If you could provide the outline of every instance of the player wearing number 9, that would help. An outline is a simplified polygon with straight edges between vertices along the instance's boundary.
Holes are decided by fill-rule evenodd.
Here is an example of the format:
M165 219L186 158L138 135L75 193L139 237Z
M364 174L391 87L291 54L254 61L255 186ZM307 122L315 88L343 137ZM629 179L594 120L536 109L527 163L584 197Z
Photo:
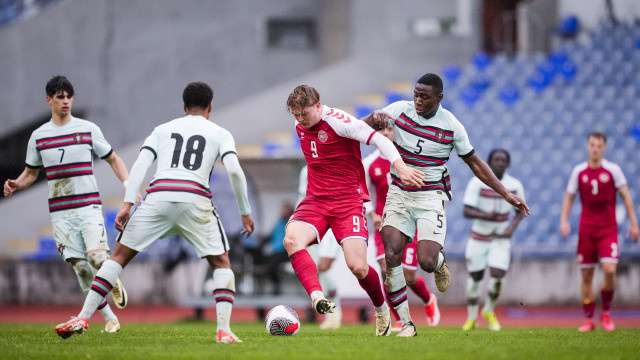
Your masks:
M112 256L97 274L95 283L114 280L139 251L144 251L156 240L172 234L179 234L194 246L198 256L206 259L213 270L214 297L216 301L217 319L217 342L241 342L230 330L229 323L235 292L235 282L228 255L229 243L211 200L212 194L209 188L210 175L215 162L220 158L227 171L240 212L244 229L243 234L249 235L253 232L254 224L248 199L246 179L239 163L234 140L229 132L209 120L212 108L213 91L206 83L196 82L187 85L183 93L185 116L157 126L146 139L132 168L123 206L116 216L115 225L121 233ZM136 194L149 168L157 160L157 168L147 192L146 200L130 215ZM105 287L96 286L100 291L90 292L86 299L84 307L77 319L88 320L103 297ZM78 323L68 325L71 330L78 328Z
M640 235L637 219L625 176L619 166L603 158L603 154L606 148L606 135L601 132L594 132L588 135L587 148L590 159L574 167L569 180L566 195L561 210L560 228L562 236L567 237L571 231L568 218L575 195L578 193L582 202L582 209L578 234L577 259L582 274L581 294L586 322L578 331L589 331L594 329L593 318L595 311L595 296L593 285L594 270L599 258L604 275L601 291L602 309L601 321L605 330L610 331L615 329L609 313L615 287L616 266L619 258L618 233L615 211L616 205L616 192L620 193L625 205L630 222L630 227L627 234L636 243Z

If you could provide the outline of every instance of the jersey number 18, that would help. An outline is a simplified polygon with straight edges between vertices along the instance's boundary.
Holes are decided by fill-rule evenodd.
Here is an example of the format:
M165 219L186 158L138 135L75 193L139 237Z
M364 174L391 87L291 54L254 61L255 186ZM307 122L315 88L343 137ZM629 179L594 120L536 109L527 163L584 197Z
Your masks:
M203 136L199 135L195 135L188 138L184 155L182 162L183 167L189 170L196 170L201 167L203 158L203 152L205 148L206 142ZM172 168L176 168L179 164L182 151L183 137L177 133L172 133L171 138L176 140L171 165Z

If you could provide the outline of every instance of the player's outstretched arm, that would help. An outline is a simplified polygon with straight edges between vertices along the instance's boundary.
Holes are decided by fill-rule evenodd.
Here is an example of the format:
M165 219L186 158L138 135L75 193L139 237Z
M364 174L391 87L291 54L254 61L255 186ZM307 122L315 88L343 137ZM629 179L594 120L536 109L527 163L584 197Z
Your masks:
M631 236L633 242L637 242L640 237L640 231L637 218L631 197L628 189L628 185L624 185L618 189L618 191L623 199L626 208L630 223L629 229L626 236Z
M129 173L124 162L114 151L110 156L105 159L112 169L114 173L123 184L126 190L128 185ZM142 196L139 191L136 196L136 204L140 204L142 200Z
M25 167L25 168L18 178L14 180L10 179L6 180L4 184L4 190L3 192L5 197L11 196L15 191L21 190L28 187L33 184L37 178L39 174L39 168L33 168Z
M516 207L526 216L530 214L530 210L526 202L516 195L510 192L504 187L488 165L474 153L468 157L464 157L463 159L478 179L501 195L507 202Z
M570 225L568 221L568 218L575 195L567 192L562 205L560 219L560 229L561 235L565 238L568 236L571 230Z
M251 209L248 197L248 190L245 176L238 159L237 155L234 153L229 153L223 157L222 161L227 171L230 182L242 217L242 221L244 229L241 233L248 237L253 232L254 226L254 222L251 216Z
M109 156L105 158L105 159L112 169L114 173L123 184L129 177L129 173L126 166L121 158L113 151Z
M381 110L377 110L372 113L362 118L361 120L368 124L372 128L377 131L385 129L389 126L390 122L394 119L390 114Z

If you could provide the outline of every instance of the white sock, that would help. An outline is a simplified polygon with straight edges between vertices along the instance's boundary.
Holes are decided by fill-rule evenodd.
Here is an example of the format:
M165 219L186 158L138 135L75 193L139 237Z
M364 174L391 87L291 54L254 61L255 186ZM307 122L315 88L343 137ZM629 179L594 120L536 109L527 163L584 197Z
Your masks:
M438 259L436 269L440 269L443 265L445 260L444 256L442 252L439 252L438 255Z
M85 295L89 293L94 276L88 261L83 260L76 263L73 267L77 277L82 290ZM112 310L108 304L98 311L102 314L105 320L117 320L117 317Z
M381 313L385 312L390 309L389 308L385 301L385 303L382 305L378 307L374 307L376 313Z
M310 296L313 302L316 298L325 298L324 293L322 291L316 290L311 292Z
M500 293L502 283L502 279L498 278L490 277L488 284L488 295L482 311L490 313L494 311L494 308Z
M468 277L466 294L467 296L468 304L467 308L468 310L468 320L476 320L477 318L479 308L478 301L480 294L480 282L476 282L470 277ZM474 304L470 304L473 300Z
M406 324L412 321L410 314L407 298L407 287L403 272L402 266L398 266L393 268L387 268L387 273L385 283L385 287L391 303L398 314L403 324Z
M235 293L235 279L233 271L228 268L222 268L220 269L216 269L213 273L213 284L214 290L213 295L216 301L217 326L217 330L223 330L229 332L230 330L230 320Z
M119 277L122 271L122 267L116 262L111 260L106 260L101 268L97 273L91 286L91 289L87 295L82 309L78 316L80 318L85 318L89 319L104 300L105 296L109 293Z

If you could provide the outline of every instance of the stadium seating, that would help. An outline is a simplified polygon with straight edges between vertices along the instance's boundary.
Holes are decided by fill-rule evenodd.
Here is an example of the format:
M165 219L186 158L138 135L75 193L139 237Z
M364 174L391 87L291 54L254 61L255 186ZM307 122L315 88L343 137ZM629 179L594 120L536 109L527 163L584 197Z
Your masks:
M476 150L484 157L495 147L504 148L511 152L512 162L509 172L523 182L533 215L521 223L514 236L514 253L527 257L574 256L579 217L580 200L575 201L570 218L572 233L568 239L561 238L559 231L559 218L567 181L573 166L587 159L585 147L586 136L592 131L604 131L608 136L608 149L604 157L621 165L629 182L634 204L640 204L640 170L636 159L640 145L640 105L637 101L640 85L640 23L615 25L604 23L583 43L567 35L550 54L537 53L530 56L498 54L492 57L482 52L476 53L467 64L450 64L444 67L442 73L445 86L443 106L451 111L463 122ZM448 207L447 255L451 257L462 257L470 224L462 215L461 199L466 185L472 175L462 161L455 160L456 155L447 165L452 174L454 200ZM640 257L640 247L634 246L626 234L629 224L625 214L621 215L620 240L621 253L626 256ZM406 92L404 97L411 99L411 92ZM563 27L576 26L569 21ZM619 199L619 207L625 211Z

